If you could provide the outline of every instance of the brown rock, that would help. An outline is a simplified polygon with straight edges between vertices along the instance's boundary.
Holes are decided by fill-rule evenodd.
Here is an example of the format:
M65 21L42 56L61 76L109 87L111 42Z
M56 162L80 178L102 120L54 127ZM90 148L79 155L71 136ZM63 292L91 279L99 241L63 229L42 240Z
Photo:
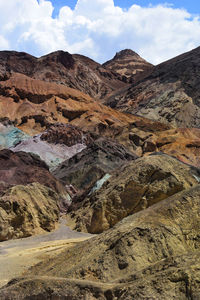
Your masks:
M65 191L64 187L57 181L49 171L47 166L44 162L39 159L39 157L33 154L24 152L14 152L10 150L5 149L0 151L0 189L2 193L6 187L16 185L26 185L35 182L37 182L50 188L64 195Z
M127 82L134 83L138 81L140 79L147 76L152 71L153 67L153 65L149 63L142 58L135 52L129 49L125 49L117 53L116 54L113 59L110 60L104 63L103 66L115 72L120 74L124 79Z
M73 126L69 124L58 124L51 125L50 128L41 135L41 140L47 141L48 143L52 143L57 144L57 143L65 145L69 147L70 147L79 143L79 144L83 144L88 145L92 142L92 137L88 134L83 132L82 130L75 126Z
M3 80L10 72L14 72L23 74L33 78L48 82L52 82L70 87L90 95L90 96L101 99L102 98L116 90L127 85L122 81L122 77L118 74L106 68L92 60L82 55L72 55L67 52L61 51L57 51L39 58L34 57L26 53L10 51L0 51L0 73Z

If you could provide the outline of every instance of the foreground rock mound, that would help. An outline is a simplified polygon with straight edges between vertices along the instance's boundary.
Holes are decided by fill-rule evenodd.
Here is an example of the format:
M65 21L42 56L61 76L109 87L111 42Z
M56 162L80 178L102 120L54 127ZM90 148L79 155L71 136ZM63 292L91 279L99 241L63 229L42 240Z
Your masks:
M118 222L128 215L133 214L167 198L181 191L197 185L200 180L200 170L186 165L173 158L166 155L155 155L141 158L131 162L115 172L115 174L105 182L102 188L94 193L83 201L79 203L73 203L71 207L72 212L71 215L76 223L76 229L83 230L93 233L100 233L112 227Z
M0 241L17 238L21 238L48 231L54 230L59 218L59 197L57 193L51 189L37 183L33 183L25 186L23 185L17 185L7 190L0 198Z
M24 152L19 152L15 153L10 150L5 149L0 152L0 241L15 238L20 238L30 236L30 235L54 229L59 218L60 210L64 210L69 204L70 198L63 185L57 180L53 176L49 171L47 165L36 156L32 154Z
M199 247L199 234L200 226L199 219L200 209L199 204L200 186L180 192L158 203L147 209L125 219L112 229L100 235L82 243L60 254L52 260L47 260L33 268L22 278L12 281L5 287L1 289L0 294L1 299L36 299L55 299L61 297L75 299L100 299L104 300L113 299L125 300L138 299L181 299L185 300L194 299L199 299L200 290L199 277L199 266L200 262Z

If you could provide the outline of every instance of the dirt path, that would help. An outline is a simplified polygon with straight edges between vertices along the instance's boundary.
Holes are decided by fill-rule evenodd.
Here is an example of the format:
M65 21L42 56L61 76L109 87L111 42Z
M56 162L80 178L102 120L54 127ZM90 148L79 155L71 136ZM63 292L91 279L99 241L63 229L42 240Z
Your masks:
M45 258L51 256L51 257L55 255L64 249L71 247L76 243L80 242L93 236L92 235L81 233L76 232L71 230L70 228L66 226L66 221L63 217L60 222L59 228L53 232L45 234L27 238L15 240L12 240L0 243L0 288L4 285L10 280L15 277L22 275L25 270L30 267L41 261Z

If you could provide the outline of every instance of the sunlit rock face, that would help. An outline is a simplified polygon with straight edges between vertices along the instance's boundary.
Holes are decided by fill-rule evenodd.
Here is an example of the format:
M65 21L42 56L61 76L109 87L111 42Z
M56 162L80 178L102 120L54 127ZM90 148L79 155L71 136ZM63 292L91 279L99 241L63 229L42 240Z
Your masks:
M2 196L0 196L0 241L3 241L11 239L22 238L41 233L48 232L55 229L57 223L59 219L59 197L57 193L53 190L38 183L34 183L26 185L16 185L6 190Z
M39 157L33 154L20 151L21 152L14 152L8 149L0 150L0 229L0 241L9 239L24 237L45 231L43 230L49 231L54 229L59 218L60 211L69 205L70 198L64 186L59 181L54 178L45 162L41 161Z
M176 159L164 154L157 154L144 157L137 159L126 164L114 172L112 176L107 176L105 181L99 189L95 187L93 193L91 193L80 203L72 202L71 209L71 215L75 222L76 229L87 231L93 233L100 233L112 227L124 218L141 210L143 210L181 191L189 188L198 185L200 178L200 170L182 163ZM104 182L104 177L102 179Z

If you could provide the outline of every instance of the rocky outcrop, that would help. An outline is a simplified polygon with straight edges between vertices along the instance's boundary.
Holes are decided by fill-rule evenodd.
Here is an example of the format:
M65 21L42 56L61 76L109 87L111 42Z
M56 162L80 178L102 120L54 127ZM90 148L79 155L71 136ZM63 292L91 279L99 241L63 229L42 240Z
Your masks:
M24 132L15 127L10 125L6 126L0 123L0 150L5 148L9 148L14 146L20 142L28 139L29 137L30 136L24 133Z
M49 171L48 167L45 162L41 161L39 157L33 154L24 152L15 152L5 149L0 151L0 241L9 239L26 237L38 233L45 231L49 231L54 229L57 223L59 217L60 211L65 211L70 202L70 197L65 188Z
M134 160L138 157L127 151L125 147L110 140L100 138L93 142L85 149L81 152L69 159L64 162L53 171L54 176L61 181L64 185L73 185L75 189L79 191L79 194L88 193L95 186L96 182L102 178L107 174L111 174L114 170L118 168L128 161Z
M103 66L117 73L119 73L123 77L126 82L133 83L135 84L138 80L140 80L144 77L145 77L151 73L153 69L153 65L149 63L142 58L135 52L129 49L125 49L117 53L116 54L112 59L104 63Z
M107 180L101 188L90 195L80 203L72 203L71 210L72 211L71 215L76 224L76 229L87 231L91 233L100 233L112 227L118 222L129 215L145 209L152 205L165 199L172 195L196 185L197 185L200 180L200 170L184 164L173 158L166 155L161 155L157 154L141 158L127 164L117 171L116 171L114 175Z
M148 118L167 123L169 123L175 127L199 127L200 121L200 103L199 105L200 92L199 88L200 84L199 74L200 70L200 47L161 64L155 67L150 75L136 84L123 90L121 93L118 92L107 101L107 104L114 108L118 109L122 111L140 115Z
M26 185L35 182L39 182L39 183L48 187L64 195L65 190L61 183L53 177L53 175L49 171L48 167L45 162L41 161L39 157L33 154L24 152L14 152L10 150L5 149L0 151L0 191L4 191L5 187L16 185Z
M92 141L92 139L89 134L85 133L80 129L74 126L67 124L62 124L58 123L51 126L44 132L38 135L36 135L18 143L18 144L10 149L15 152L21 151L30 152L39 155L42 160L49 166L51 170L55 169L58 165L67 159L72 157L86 148L88 144Z
M122 80L123 78L117 73L106 68L92 60L82 55L71 55L70 53L62 51L57 51L39 58L34 57L28 54L22 52L8 51L0 51L0 74L3 81L12 72L20 73L36 79L48 82L52 82L70 87L90 95L90 96L101 99L116 90L125 86L125 84Z
M26 185L16 185L11 188L6 190L2 196L0 196L0 242L5 240L18 238L22 238L30 236L35 234L42 233L50 231L54 229L58 221L60 212L59 209L59 204L60 200L58 194L53 190L38 183L33 183Z
M199 202L200 186L180 192L160 202L149 208L125 219L112 229L98 236L84 242L62 253L52 260L48 259L33 268L23 277L12 281L5 287L0 290L0 299L25 299L33 297L40 299L55 299L60 297L78 299L100 299L104 300L113 299L125 300L134 299L199 299L200 288L199 279L199 267L200 261L199 250L199 232L200 228L199 219Z
M22 74L17 73L13 73L9 79L0 82L0 120L6 116L10 123L16 126L23 131L31 135L40 133L46 130L51 124L60 123L68 123L77 126L86 131L91 131L101 135L110 134L113 132L117 132L137 118L113 110L93 100L89 96L78 91L67 87L66 86L31 78Z

